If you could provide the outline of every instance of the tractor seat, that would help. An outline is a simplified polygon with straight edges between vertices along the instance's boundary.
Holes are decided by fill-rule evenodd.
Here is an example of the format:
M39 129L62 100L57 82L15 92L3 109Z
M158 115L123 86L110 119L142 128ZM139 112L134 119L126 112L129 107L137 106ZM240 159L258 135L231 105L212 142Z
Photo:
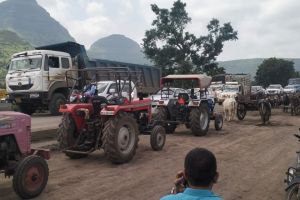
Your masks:
M190 102L189 101L189 95L186 93L179 93L178 95L178 99L182 98L185 102L186 103Z
M95 96L91 98L91 102L93 106L94 112L97 115L99 115L102 108L101 106L104 104L106 104L107 106L108 102L107 99L105 97L99 96Z

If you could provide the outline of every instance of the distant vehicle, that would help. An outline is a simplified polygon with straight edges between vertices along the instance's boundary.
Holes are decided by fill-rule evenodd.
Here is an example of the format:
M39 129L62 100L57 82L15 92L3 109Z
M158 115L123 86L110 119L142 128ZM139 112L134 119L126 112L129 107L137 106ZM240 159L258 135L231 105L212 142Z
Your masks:
M233 98L237 97L238 94L241 93L242 89L241 90L241 85L237 82L227 82L224 86L224 88L222 92L217 96L218 102L221 103L226 99L224 98Z
M261 86L251 86L251 95L264 94L266 93L266 90Z
M288 85L300 85L300 78L290 78L288 81Z
M283 87L279 84L270 84L268 88L266 90L266 94L272 95L277 94L282 94L283 92Z
M299 93L300 91L300 85L288 85L283 89L284 93L290 94L291 93Z

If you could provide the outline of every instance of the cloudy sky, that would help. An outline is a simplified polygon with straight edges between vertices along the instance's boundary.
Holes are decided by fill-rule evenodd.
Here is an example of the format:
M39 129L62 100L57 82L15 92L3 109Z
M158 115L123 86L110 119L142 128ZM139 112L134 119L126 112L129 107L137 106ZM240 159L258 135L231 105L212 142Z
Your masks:
M196 35L200 35L206 33L206 25L212 17L219 19L221 23L230 22L234 28L238 31L239 40L225 43L225 48L218 60L227 60L243 58L270 57L274 56L290 58L299 57L300 43L300 0L253 0L249 1L245 0L182 0L188 4L186 8L193 22L189 25L188 29ZM100 38L114 33L123 34L141 43L145 30L149 29L154 16L149 5L154 3L163 8L170 8L174 2L170 0L37 0L39 4L47 10L53 18L54 18L67 28L72 36L79 42L89 47L93 42Z

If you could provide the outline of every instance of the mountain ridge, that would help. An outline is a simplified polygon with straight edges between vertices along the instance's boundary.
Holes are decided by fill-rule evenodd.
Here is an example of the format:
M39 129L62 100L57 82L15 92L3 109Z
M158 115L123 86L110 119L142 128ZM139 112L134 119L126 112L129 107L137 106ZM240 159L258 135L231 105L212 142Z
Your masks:
M60 23L50 16L50 14L42 7L38 4L36 0L7 0L0 3L0 30L8 30L12 31L16 33L25 40L29 42L33 46L39 46L69 41L76 41L69 33L67 29L63 27Z

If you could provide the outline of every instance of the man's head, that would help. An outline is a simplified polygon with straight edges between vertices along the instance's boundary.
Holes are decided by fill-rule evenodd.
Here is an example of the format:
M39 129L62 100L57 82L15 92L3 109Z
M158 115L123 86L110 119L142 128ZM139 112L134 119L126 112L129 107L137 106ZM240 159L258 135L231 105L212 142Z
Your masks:
M207 149L201 148L195 148L188 153L185 158L184 169L185 167L184 173L186 178L188 182L191 186L200 187L208 187L210 186L217 181L218 177L216 159L212 152L208 151Z

